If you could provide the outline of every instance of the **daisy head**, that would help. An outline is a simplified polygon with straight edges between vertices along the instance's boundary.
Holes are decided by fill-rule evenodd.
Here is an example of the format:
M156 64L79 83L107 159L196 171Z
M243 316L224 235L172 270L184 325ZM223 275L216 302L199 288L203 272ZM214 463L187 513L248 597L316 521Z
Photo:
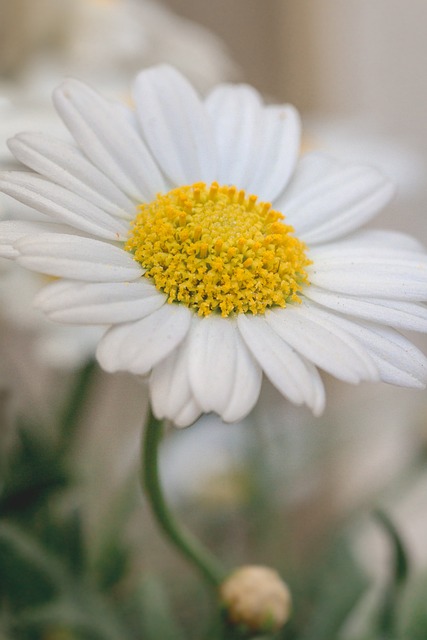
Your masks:
M140 72L134 84L134 109L107 100L76 80L68 80L54 93L54 103L74 141L64 142L39 133L22 133L8 142L12 152L29 170L2 173L0 183L3 192L38 211L39 220L0 223L0 252L28 268L58 278L36 297L36 305L57 322L107 325L96 356L106 371L127 371L148 377L154 413L184 427L204 412L215 412L229 422L245 417L257 402L263 374L292 402L308 405L317 416L324 409L324 390L318 368L350 383L379 380L408 387L424 387L427 369L425 356L398 332L402 329L426 331L427 257L417 241L403 234L361 229L387 203L393 192L392 184L373 168L341 162L316 152L299 157L300 124L296 111L290 106L264 105L258 93L247 85L220 85L202 101L178 71L164 65Z

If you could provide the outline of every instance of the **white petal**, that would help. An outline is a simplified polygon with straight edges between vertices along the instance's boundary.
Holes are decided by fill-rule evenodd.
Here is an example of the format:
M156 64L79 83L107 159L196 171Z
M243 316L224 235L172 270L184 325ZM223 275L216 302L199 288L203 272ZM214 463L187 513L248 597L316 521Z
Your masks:
M335 263L339 266L347 264L351 265L366 262L367 258L373 264L381 264L387 260L391 260L397 262L401 260L418 261L427 259L427 255L424 249L420 247L419 243L414 244L414 248L398 247L376 242L367 235L363 237L355 239L351 238L345 241L330 243L310 249L310 257L316 264L322 262L322 267L326 268L335 268Z
M418 301L427 300L427 255L419 253L393 251L393 258L384 251L379 250L372 255L362 249L356 251L349 249L345 252L328 255L327 249L318 252L310 251L309 256L314 262L306 270L311 283L325 289L350 295L371 296L382 298Z
M13 171L2 173L0 179L0 189L20 202L35 209L40 212L49 216L59 223L64 223L82 231L107 239L114 240L127 238L129 225L123 221L111 216L83 198L33 173Z
M258 399L260 391L262 379L262 370L249 351L240 334L237 330L235 333L236 341L235 345L236 353L234 382L227 405L221 416L225 422L234 422L242 420L252 410Z
M165 183L157 166L141 138L137 134L129 121L114 103L109 102L83 83L73 80L68 80L54 92L54 104L75 139L87 157L127 195L137 201L151 201L158 191L164 191Z
M86 284L66 281L60 281L47 286L35 297L34 304L53 320L59 322L83 324L115 324L137 320L146 316L162 306L166 301L166 296L157 291L155 287L147 281L110 283L90 283Z
M427 308L419 304L414 303L383 299L354 297L324 290L312 285L304 289L304 296L322 305L338 312L396 328L427 332Z
M330 322L326 314L320 315L316 306L308 301L297 306L289 305L284 309L274 310L266 313L265 317L267 322L277 334L298 352L319 367L338 378L351 383L356 383L362 380L378 380L378 373L376 368L368 354L353 337L346 332L338 329L335 325Z
M425 249L422 243L414 237L408 234L392 230L378 229L365 229L360 230L337 242L326 244L325 248L336 246L342 246L346 250L358 247L370 248L371 252L379 250L385 250L391 253L395 250L413 252L420 252L425 253ZM314 249L317 252L324 248L319 246Z
M317 177L309 187L306 183L304 188L297 192L293 191L292 198L289 191L274 204L286 217L288 223L292 225L301 239L310 244L324 242L341 236L361 226L373 217L390 199L394 191L393 185L377 171L373 168L357 165L338 165L332 173L328 164L326 177Z
M323 386L317 372L312 365L307 366L304 360L284 341L272 330L266 322L264 317L240 314L237 319L239 330L243 338L254 357L259 363L265 374L277 389L292 402L298 405L305 403L312 408L316 415L323 411L324 398L321 390Z
M68 230L71 231L73 230L63 225L58 225L54 223L46 222L11 220L0 221L0 257L12 259L19 257L19 252L14 246L18 240L27 236L33 237L36 234L47 232L57 233L63 233Z
M250 181L249 190L258 196L261 200L272 201L283 192L295 168L300 146L300 120L297 112L293 107L285 105L281 107L275 106L270 106L264 109L262 121L259 125L261 129L260 144L252 152L256 168L255 172Z
M22 238L14 245L21 255L17 259L18 263L29 269L54 276L77 280L93 282L125 282L129 280L137 280L144 272L130 254L120 248L98 240L63 234L44 233L31 237Z
M197 406L197 415L200 415L201 409L194 400L189 381L188 364L188 338L186 338L178 347L158 364L154 367L150 377L150 385L152 405L155 414L159 419L167 418L176 423L179 417L182 412L187 413L187 408L191 405ZM188 426L181 423L178 426Z
M307 403L311 408L314 415L319 416L323 413L325 406L326 401L325 390L322 379L316 367L310 362L305 359L303 359L311 377L312 387L312 392L310 402Z
M34 133L22 133L8 141L8 145L12 152L18 160L33 170L87 200L99 208L116 217L129 219L134 218L135 204L121 191L75 147L71 145L44 134Z
M259 93L249 86L245 85L218 85L206 99L206 109L210 115L215 134L215 138L218 155L218 180L220 184L232 184L244 189L248 190L250 185L250 179L254 172L254 165L257 161L254 151L261 136L259 129L262 110L262 103Z
M195 422L200 416L202 412L201 408L194 399L190 399L186 405L182 408L179 414L175 416L174 421L175 426L180 428L189 426Z
M260 96L253 88L246 85L220 85L207 98L206 107L211 116L219 157L218 177L220 184L233 184L256 195L262 200L271 201L283 191L294 169L299 149L300 137L300 122L296 110L288 105L263 107Z
M419 388L424 388L427 382L427 359L421 351L405 338L392 329L372 325L368 323L354 322L339 316L330 317L330 321L354 336L369 352L377 367L382 381L401 386Z
M274 207L284 212L286 204L296 198L307 189L311 188L314 183L321 179L325 179L329 175L333 175L342 164L334 158L326 154L318 152L312 152L304 155L298 162L291 180L286 189L286 192L274 202Z
M187 333L190 326L192 314L186 306L171 304L165 304L161 308L139 321L119 325L110 329L98 345L97 354L101 367L110 372L121 371L127 371L139 375L145 375L157 364L179 345Z
M234 322L212 317L207 321L194 319L192 329L185 343L154 369L151 379L153 386L153 405L158 416L170 418L175 422L183 406L192 401L198 407L198 411L216 411L226 422L233 422L241 419L249 413L258 399L262 376L260 368L252 358L236 329ZM215 343L217 330L226 335L225 346L220 351ZM222 323L227 325L221 328Z
M215 411L225 422L233 422L243 419L251 410L258 399L262 376L261 369L253 359L237 330L236 321L215 316L209 316L203 319L195 318L188 340L188 367L190 383L194 399L204 412Z
M216 179L216 161L213 136L210 123L201 101L192 87L178 71L166 64L140 72L135 82L134 95L140 124L144 137L161 168L172 181L179 185L190 184L201 180L209 183Z
M189 338L189 369L190 383L196 400L205 412L213 411L220 415L225 411L230 400L235 381L236 361L236 329L234 321L211 315L201 319L195 318Z

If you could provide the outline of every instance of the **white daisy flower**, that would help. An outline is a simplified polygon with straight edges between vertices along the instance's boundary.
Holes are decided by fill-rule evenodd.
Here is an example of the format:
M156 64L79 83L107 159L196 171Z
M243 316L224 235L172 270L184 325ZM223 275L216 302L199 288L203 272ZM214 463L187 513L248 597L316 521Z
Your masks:
M135 111L102 98L90 88L74 80L67 81L54 93L55 106L76 142L75 146L35 133L19 134L8 143L16 158L33 171L2 173L0 185L4 192L41 213L45 220L6 222L1 225L1 252L29 269L59 278L36 297L36 304L53 320L68 323L104 324L110 326L98 345L97 358L106 371L126 371L148 377L154 413L185 427L204 412L217 412L225 422L240 421L256 404L263 374L293 403L308 405L317 416L323 410L325 399L319 368L349 383L378 380L409 387L425 387L427 358L396 330L427 330L427 310L420 304L427 296L427 256L417 241L399 233L357 230L380 210L394 193L391 184L373 168L342 163L320 154L309 154L299 160L299 119L291 106L264 106L257 92L247 86L220 85L202 102L181 74L166 65L141 72L134 85Z

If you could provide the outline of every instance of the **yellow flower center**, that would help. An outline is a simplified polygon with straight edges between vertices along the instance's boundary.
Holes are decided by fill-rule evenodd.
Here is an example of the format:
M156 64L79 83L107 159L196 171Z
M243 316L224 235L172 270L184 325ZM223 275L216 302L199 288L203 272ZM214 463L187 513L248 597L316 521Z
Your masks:
M299 301L298 293L303 283L308 284L305 268L310 262L306 257L304 244L293 235L293 228L283 223L284 216L271 208L269 203L257 202L257 197L238 190L233 186L220 186L215 182L208 186L202 183L176 188L165 194L159 194L152 203L139 205L125 249L131 252L145 270L145 276L153 281L156 288L168 295L168 302L181 302L204 317L216 311L224 317L238 313L259 314L274 306L285 307L288 302Z

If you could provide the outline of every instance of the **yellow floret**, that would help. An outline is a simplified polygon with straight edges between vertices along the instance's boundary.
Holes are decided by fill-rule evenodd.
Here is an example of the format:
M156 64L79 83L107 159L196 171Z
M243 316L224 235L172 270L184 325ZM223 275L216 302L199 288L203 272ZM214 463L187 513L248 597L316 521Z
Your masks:
M269 203L257 202L257 197L231 186L220 186L215 182L208 186L202 183L176 188L165 194L159 194L153 202L140 205L138 213L132 224L130 237L125 246L145 270L145 277L151 279L157 288L168 295L168 302L182 302L203 317L217 311L224 317L238 313L259 314L274 306L285 307L288 301L299 301L298 293L308 281L305 269L310 262L306 256L304 244L292 234L293 228L283 223L284 215L272 209Z

